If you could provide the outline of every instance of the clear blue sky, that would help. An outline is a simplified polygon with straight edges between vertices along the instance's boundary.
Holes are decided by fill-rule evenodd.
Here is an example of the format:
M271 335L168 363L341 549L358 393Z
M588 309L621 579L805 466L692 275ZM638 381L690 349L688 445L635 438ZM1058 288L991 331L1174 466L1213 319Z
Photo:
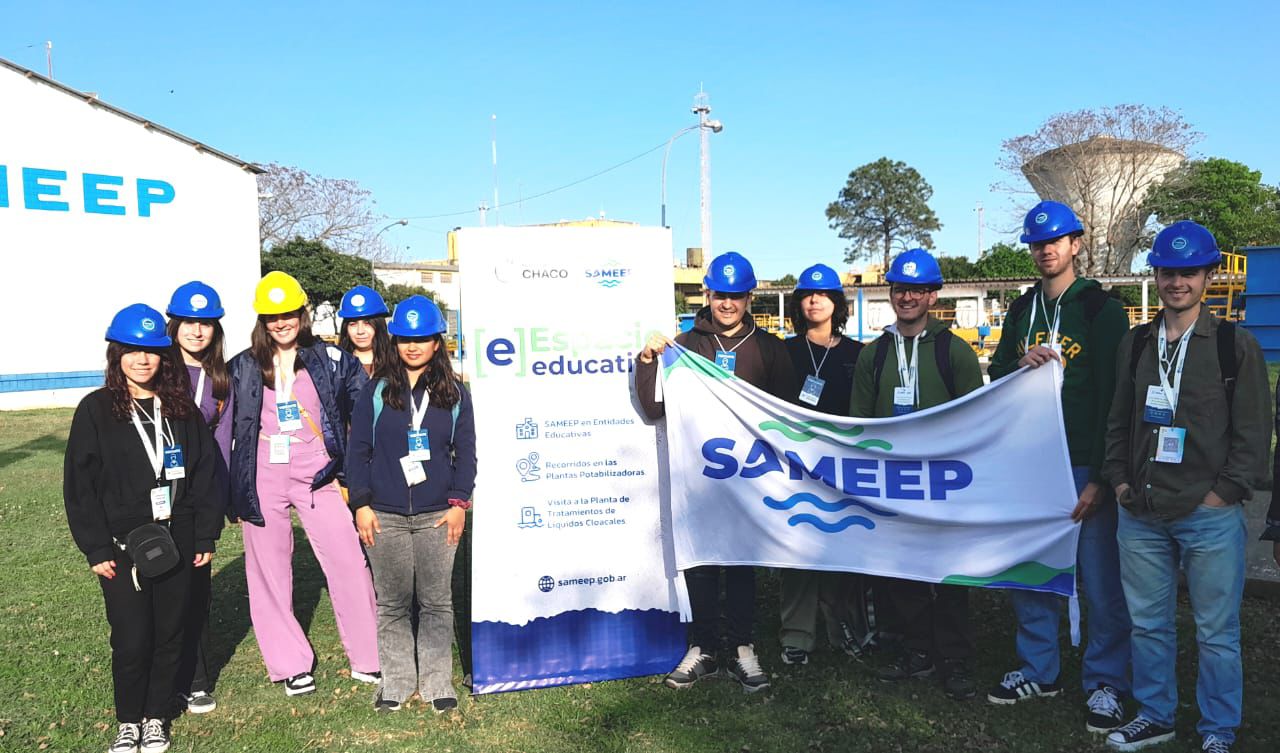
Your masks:
M1001 140L1032 131L1054 112L1126 103L1172 107L1205 135L1196 154L1238 159L1280 183L1275 33L1280 26L1280 5L1272 0L1204 2L954 3L757 2L535 3L244 2L145 4L0 0L0 56L43 72L45 39L53 40L55 78L250 161L287 163L327 176L355 179L374 193L379 209L393 219L468 210L491 198L490 115L497 113L501 199L506 203L580 178L652 148L692 121L691 98L704 84L725 131L712 137L714 249L741 251L754 261L761 277L777 277L821 260L842 269L844 243L827 226L823 212L853 168L884 155L918 168L934 188L933 206L945 227L934 238L942 253L972 255L976 248L976 201L988 207L985 241L1011 240L1017 223L1010 195L991 191ZM603 177L502 212L503 224L535 223L594 215L658 225L661 149ZM677 257L699 241L696 132L672 149L668 178L668 212ZM457 218L413 221L384 235L409 258L440 258L448 228L479 223L475 212Z

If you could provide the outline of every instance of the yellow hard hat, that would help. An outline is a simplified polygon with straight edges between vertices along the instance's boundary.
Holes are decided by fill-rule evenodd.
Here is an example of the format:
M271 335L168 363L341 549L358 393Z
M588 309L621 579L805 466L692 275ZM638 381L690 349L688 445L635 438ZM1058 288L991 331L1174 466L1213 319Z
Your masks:
M291 276L281 271L272 271L262 278L256 288L254 299L254 309L257 314L262 315L282 314L298 310L307 304L308 298L299 282Z

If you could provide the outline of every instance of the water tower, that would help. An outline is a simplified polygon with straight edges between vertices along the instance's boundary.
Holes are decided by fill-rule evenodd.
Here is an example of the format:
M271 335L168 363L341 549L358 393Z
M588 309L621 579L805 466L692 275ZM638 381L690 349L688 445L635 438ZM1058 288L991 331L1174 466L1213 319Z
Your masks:
M1147 216L1140 208L1150 189L1181 164L1185 157L1175 150L1149 142L1097 136L1043 152L1022 165L1022 172L1041 199L1059 201L1073 208L1085 226L1084 248L1080 256L1081 272L1090 275L1129 272L1132 259L1138 247Z

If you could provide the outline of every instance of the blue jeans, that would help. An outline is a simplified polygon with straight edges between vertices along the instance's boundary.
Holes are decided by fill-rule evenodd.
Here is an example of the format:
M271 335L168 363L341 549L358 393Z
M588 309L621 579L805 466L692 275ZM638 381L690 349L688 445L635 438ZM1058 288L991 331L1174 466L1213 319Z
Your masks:
M1130 621L1121 584L1117 536L1117 506L1109 491L1104 489L1095 513L1083 522L1078 545L1077 568L1085 602L1086 642L1082 672L1082 684L1086 693L1104 683L1126 695L1130 690ZM1010 596L1018 623L1016 649L1024 676L1029 680L1041 683L1057 682L1060 670L1059 630L1064 599L1057 595L1032 591L1010 590ZM1077 494L1088 484L1088 467L1075 466L1073 472Z
M1140 713L1164 726L1173 727L1177 701L1175 614L1179 566L1185 572L1200 655L1196 693L1201 715L1197 730L1203 736L1212 734L1232 742L1241 719L1243 697L1239 614L1244 582L1246 531L1243 507L1237 504L1222 508L1200 506L1190 514L1172 521L1153 520L1121 510L1118 530L1122 578L1133 625L1134 698L1140 705Z

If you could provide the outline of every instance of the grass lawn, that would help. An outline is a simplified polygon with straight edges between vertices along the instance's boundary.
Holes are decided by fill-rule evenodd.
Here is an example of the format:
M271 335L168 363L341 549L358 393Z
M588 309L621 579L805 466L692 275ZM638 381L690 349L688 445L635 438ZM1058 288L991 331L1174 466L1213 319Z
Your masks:
M460 712L439 717L415 704L393 716L374 715L369 687L350 680L319 569L306 546L299 546L295 561L296 603L318 653L317 694L291 699L269 683L250 629L239 531L228 529L214 560L213 661L224 665L216 690L219 709L205 716L186 716L174 722L174 751L677 751L681 753L791 751L1064 751L1104 749L1099 740L1085 732L1078 680L1079 651L1064 650L1064 697L1010 707L950 702L932 681L887 686L872 679L867 669L841 654L819 651L807 667L783 667L778 657L777 577L762 576L759 598L760 652L773 678L773 691L749 697L728 681L709 681L685 693L665 689L656 677L462 699ZM61 463L69 410L0 413L0 751L104 751L114 731L107 629L99 589L67 530L61 500ZM1238 750L1273 753L1280 745L1280 604L1246 598L1244 609L1245 720ZM1012 617L1007 599L999 592L975 591L972 605L979 641L977 667L983 688L1014 666ZM1185 600L1179 610L1180 741L1158 750L1198 751L1194 694L1195 645Z

